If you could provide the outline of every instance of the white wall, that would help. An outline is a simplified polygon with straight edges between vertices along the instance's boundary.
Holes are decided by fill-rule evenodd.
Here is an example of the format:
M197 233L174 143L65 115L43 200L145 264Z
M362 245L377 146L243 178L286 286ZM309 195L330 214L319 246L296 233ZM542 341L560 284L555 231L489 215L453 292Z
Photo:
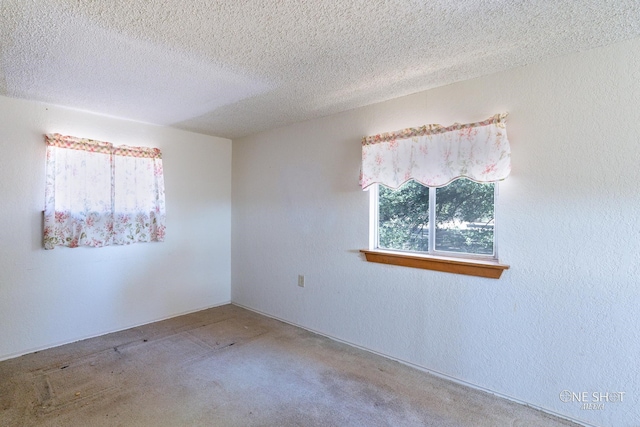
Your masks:
M0 360L34 350L72 341L228 302L230 297L231 141L182 131L100 116L43 104L0 97ZM100 248L57 248L49 252L42 249L42 218L45 178L45 146L43 134L53 132L108 141L116 144L154 146L162 149L165 175L167 218L166 242L148 243Z
M640 39L467 81L340 114L255 135L233 142L232 298L234 302L302 326L577 420L603 426L636 426L640 417L640 382L637 365L640 358L640 190ZM369 195L358 188L360 138L367 135L425 124L477 121L508 110L507 128L512 147L513 173L500 187L498 219L501 261L511 265L500 281L365 262L357 250L368 246ZM623 402L605 402L604 410L583 410L579 402L562 403L558 395L564 390L593 393L624 392ZM297 287L297 274L306 274L306 288Z

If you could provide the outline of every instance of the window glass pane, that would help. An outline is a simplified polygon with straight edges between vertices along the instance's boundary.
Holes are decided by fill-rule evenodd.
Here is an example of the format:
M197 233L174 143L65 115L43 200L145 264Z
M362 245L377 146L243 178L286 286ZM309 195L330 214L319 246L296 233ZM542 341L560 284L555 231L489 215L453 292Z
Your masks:
M490 255L494 254L494 196L495 184L481 184L465 179L458 179L444 187L436 189L436 220L435 247L436 251L444 251L475 254Z
M378 247L388 249L419 251L428 252L429 218L429 188L410 180L409 182L395 191L379 185Z

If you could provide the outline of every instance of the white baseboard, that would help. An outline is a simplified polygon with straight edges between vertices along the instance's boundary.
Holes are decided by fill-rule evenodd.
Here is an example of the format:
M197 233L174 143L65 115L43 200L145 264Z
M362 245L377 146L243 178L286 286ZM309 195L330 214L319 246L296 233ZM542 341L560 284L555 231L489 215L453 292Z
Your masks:
M304 326L296 323L242 304L232 301L231 304L280 321L289 324L330 339L380 356L389 359L435 376L470 388L488 393L496 396L540 411L553 416L587 427L601 427L596 425L588 423L584 421L575 419L553 411L492 390L465 381L411 362L400 359L396 357L373 350L359 345Z
M161 321L204 310L230 304L231 301L224 302L187 311L148 321L137 324L130 325L122 328L98 333L91 335L83 336L64 341L54 343L28 349L15 353L0 356L0 362L6 360L16 358L28 354L68 344L117 332Z

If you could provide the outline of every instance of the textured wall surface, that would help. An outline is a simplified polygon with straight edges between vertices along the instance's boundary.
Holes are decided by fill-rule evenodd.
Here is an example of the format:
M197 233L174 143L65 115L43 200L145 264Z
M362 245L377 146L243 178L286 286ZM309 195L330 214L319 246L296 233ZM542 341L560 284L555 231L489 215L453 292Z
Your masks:
M640 420L640 379L636 363L640 356L640 324L638 320L640 260L640 108L640 40L631 41L467 81L335 115L254 135L233 142L232 300L240 304L326 334L573 419L600 426L632 427ZM513 173L499 188L498 220L501 261L511 265L500 281L365 262L357 250L368 246L369 195L358 188L360 138L367 135L430 123L472 122L508 110L507 127L512 147ZM583 402L560 400L560 393L565 390L578 394L586 392L592 404L594 394L623 392L623 401L605 403L602 410L581 409ZM306 287L297 287L298 274L306 274Z
M109 118L37 103L0 97L0 234L0 360L26 352L112 331L198 309L230 301L230 251L231 141L177 130ZM45 146L43 133L56 132L112 142L116 144L155 146L163 151L167 214L167 233L165 242L94 248L57 248L49 252L42 249L42 212L44 205L45 167Z

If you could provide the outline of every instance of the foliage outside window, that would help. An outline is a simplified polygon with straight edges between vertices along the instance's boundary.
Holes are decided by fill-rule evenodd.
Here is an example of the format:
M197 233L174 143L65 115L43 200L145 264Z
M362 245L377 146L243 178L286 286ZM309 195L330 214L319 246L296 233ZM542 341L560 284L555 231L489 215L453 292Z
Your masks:
M396 190L380 185L378 189L376 208L376 247L382 249L425 253L434 255L467 256L490 258L497 258L495 247L495 183L477 183L462 177L441 188L429 188L411 180Z

